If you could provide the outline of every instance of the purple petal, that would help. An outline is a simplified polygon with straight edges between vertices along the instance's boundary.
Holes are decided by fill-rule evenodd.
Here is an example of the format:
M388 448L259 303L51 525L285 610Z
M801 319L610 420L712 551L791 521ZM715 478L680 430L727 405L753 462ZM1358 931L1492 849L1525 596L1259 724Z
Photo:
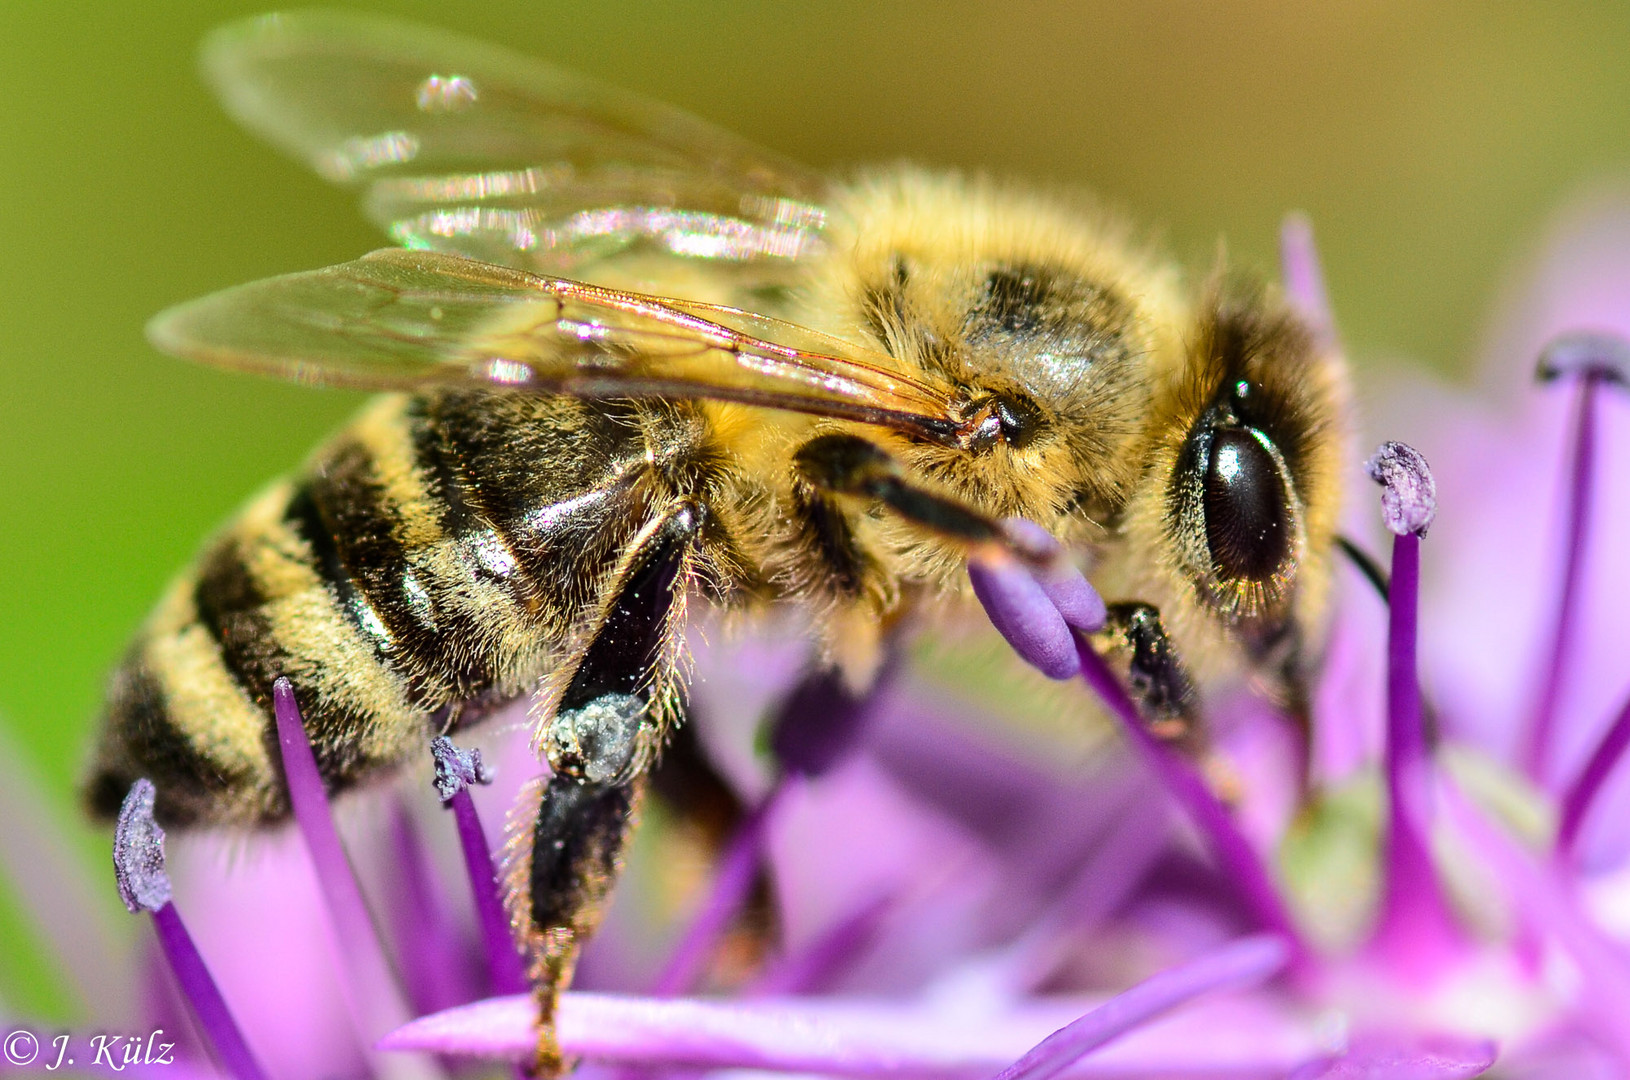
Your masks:
M1400 442L1390 441L1382 444L1364 466L1371 479L1383 486L1382 515L1387 528L1396 535L1425 536L1432 522L1436 507L1436 487L1434 477L1424 457L1412 447Z
M1322 269L1315 244L1310 220L1300 213L1286 216L1281 228L1281 274L1284 290L1292 303L1326 343L1334 340L1335 326Z
M1026 567L1009 556L970 557L968 570L974 591L995 627L1023 659L1051 678L1062 680L1072 678L1077 670L1074 635L1047 592Z
M129 912L156 911L172 899L172 887L165 869L164 844L165 834L153 818L156 790L152 782L142 777L134 783L122 803L114 833L113 858L118 891Z
M31 764L9 737L4 723L0 721L0 761L6 769L0 787L0 822L28 822L28 828L0 827L0 880L50 944L53 956L95 1016L128 1015L129 952L111 936L105 913L105 878L92 879L87 865L78 856L77 843L67 835L57 814L46 811L56 804L40 787Z
M291 683L284 677L274 683L274 706L280 749L293 813L311 859L325 901L334 951L344 971L347 1002L358 1029L371 1035L398 1027L410 1013L386 958L356 878L339 837ZM392 1072L399 1072L413 1063L392 1063Z
M623 1065L704 1069L747 1068L856 1077L947 1078L995 1072L1081 1009L1064 1001L1008 1013L941 1011L866 998L793 999L741 1001L642 998L574 991L564 994L556 1017L562 1049L571 1056ZM1083 1075L1279 1075L1312 1052L1311 1041L1276 1014L1229 1007L1229 1001L1200 1004L1133 1034L1071 1071ZM512 1060L525 1058L534 1048L535 1004L526 996L491 999L416 1020L379 1041L381 1050L414 1050Z
M1361 1043L1340 1058L1311 1062L1296 1070L1288 1080L1462 1080L1480 1075L1492 1066L1498 1056L1496 1044L1488 1039L1462 1039L1445 1037L1389 1042Z
M1057 1031L998 1074L997 1080L1048 1080L1074 1063L1077 1059L1159 1015L1207 993L1255 985L1281 970L1291 957L1285 940L1268 934L1241 940L1202 958L1151 977Z
M1324 658L1318 673L1313 706L1313 764L1316 779L1330 786L1349 780L1353 773L1377 759L1383 742L1384 692L1384 626L1390 610L1383 604L1374 603L1375 594L1361 583L1361 571L1350 567L1344 571Z

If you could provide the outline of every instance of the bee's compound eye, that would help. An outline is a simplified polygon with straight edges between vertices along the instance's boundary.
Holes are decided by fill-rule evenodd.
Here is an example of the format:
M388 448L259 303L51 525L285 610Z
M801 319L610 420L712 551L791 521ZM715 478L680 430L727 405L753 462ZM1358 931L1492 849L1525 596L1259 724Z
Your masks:
M994 413L999 419L1003 439L1015 449L1022 449L1034 440L1041 427L1041 414L1037 406L1027 398L1014 395L997 396L994 406Z
M1280 568L1290 551L1291 529L1288 493L1275 456L1265 444L1266 437L1250 428L1221 428L1214 432L1203 482L1203 500L1207 544L1217 570L1224 578L1266 580Z

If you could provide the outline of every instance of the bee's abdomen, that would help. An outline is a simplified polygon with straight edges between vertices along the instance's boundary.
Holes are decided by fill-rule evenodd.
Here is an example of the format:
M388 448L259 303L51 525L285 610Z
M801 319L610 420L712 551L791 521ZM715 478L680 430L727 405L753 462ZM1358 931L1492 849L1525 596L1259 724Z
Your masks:
M193 572L174 584L114 677L98 756L87 794L95 813L110 815L135 779L145 775L157 785L159 819L172 824L275 821L287 813L270 705L272 684L282 675L293 682L318 764L330 791L339 791L425 750L439 709L467 701L511 697L525 691L556 657L627 537L642 524L644 493L627 478L647 455L640 425L578 402L467 395L382 399L323 452L304 477L272 487L208 545Z

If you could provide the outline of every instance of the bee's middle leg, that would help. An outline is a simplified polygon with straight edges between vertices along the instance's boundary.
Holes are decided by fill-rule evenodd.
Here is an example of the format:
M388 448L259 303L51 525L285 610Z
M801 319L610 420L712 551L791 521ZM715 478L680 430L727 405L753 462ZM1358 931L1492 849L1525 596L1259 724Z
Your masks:
M560 992L570 981L581 946L599 925L605 900L617 876L625 841L645 787L646 773L662 743L674 703L672 664L680 618L675 604L683 592L700 535L703 509L684 503L660 523L620 579L599 628L581 658L543 735L553 775L528 785L511 825L508 899L512 922L531 955L529 972L541 1015L534 1071L548 1077L566 1068L554 1033L554 1015Z

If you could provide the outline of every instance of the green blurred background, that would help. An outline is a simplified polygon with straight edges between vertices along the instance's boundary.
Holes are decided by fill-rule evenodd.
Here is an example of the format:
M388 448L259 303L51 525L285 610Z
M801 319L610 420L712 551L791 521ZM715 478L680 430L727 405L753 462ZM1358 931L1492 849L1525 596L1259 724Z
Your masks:
M1204 267L1222 235L1235 259L1271 267L1277 223L1287 208L1309 211L1318 230L1338 313L1360 370L1385 360L1464 370L1502 277L1569 193L1620 177L1630 164L1630 5L1611 4L1181 2L736 4L700 1L614 9L564 0L400 1L364 5L499 41L672 102L818 167L897 158L1090 186L1160 230L1176 254ZM193 368L155 354L142 341L142 323L163 305L253 277L345 260L380 243L338 193L232 128L194 76L194 45L210 26L263 9L261 4L155 0L141 5L6 0L0 15L0 716L50 795L40 813L74 821L71 791L106 669L163 584L213 524L344 417L358 399ZM0 882L0 1000L19 1010L66 1018L73 1009ZM76 825L79 845L103 880L106 840Z

